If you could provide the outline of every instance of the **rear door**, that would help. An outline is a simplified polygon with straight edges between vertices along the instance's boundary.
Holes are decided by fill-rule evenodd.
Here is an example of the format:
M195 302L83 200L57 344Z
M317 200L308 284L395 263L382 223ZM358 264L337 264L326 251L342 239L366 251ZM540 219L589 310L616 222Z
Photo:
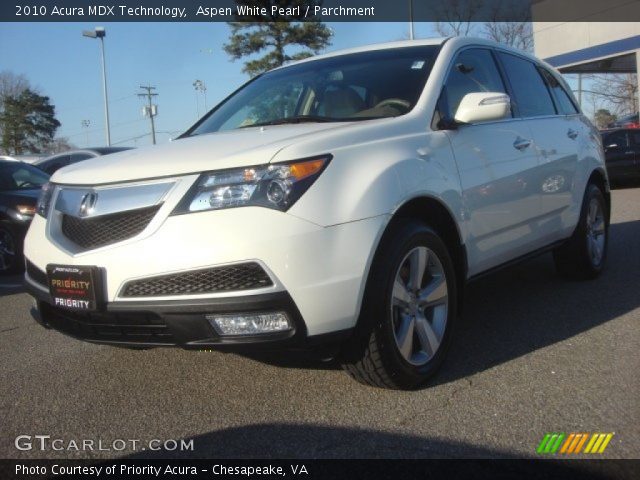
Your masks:
M527 58L506 52L500 52L499 57L510 83L518 113L527 123L531 131L534 143L533 147L539 159L539 166L530 178L532 190L536 192L540 202L539 217L532 228L536 228L537 248L542 248L566 235L561 216L573 203L572 186L578 163L578 143L585 134L578 118L578 111L567 96L568 106L561 110L559 95L557 101L554 90L561 87L558 81L548 72Z
M459 126L446 131L451 143L459 172L465 210L467 237L466 242L470 276L506 262L527 252L536 244L536 230L533 224L540 213L539 195L531 180L537 176L538 156L532 147L531 132L526 122L514 117L500 120ZM452 63L439 100L435 117L441 125L453 117L464 94L478 92L507 92L492 51L486 48L474 47L465 49L458 53Z
M634 152L634 163L628 175L629 177L633 177L635 179L640 178L640 129L630 129L628 131L629 149Z
M605 154L606 167L611 181L619 181L624 179L630 170L634 168L636 157L636 152L631 147L627 130L617 130L603 134L603 143Z

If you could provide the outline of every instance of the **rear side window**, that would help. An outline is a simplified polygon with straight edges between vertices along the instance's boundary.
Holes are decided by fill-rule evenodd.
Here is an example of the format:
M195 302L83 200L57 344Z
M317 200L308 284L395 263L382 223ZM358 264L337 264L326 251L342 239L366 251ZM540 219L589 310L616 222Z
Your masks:
M608 147L614 148L614 146L619 148L623 148L628 146L627 139L627 135L625 131L618 131L610 133L604 136L603 141L603 146Z
M485 49L472 48L462 51L455 59L444 86L439 107L445 117L449 119L453 118L462 99L467 93L488 92L496 92L507 93L491 52Z
M519 112L522 117L532 117L550 115L556 115L555 107L549 92L535 64L525 59L505 53L501 52L499 54L504 67L515 97L512 101L516 106Z
M629 131L630 142L632 146L640 146L640 131L631 130L633 131Z
M555 76L545 69L540 68L540 71L553 95L559 115L570 115L578 113L578 110L565 89L563 85L559 82Z

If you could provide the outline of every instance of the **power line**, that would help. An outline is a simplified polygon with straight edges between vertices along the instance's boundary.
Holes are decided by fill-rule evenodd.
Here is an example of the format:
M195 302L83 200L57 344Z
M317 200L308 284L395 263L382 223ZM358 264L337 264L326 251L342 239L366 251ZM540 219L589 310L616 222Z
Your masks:
M148 107L144 107L143 112L150 117L151 125L152 142L155 146L156 142L156 136L155 131L154 118L157 113L157 109L155 105L152 104L152 97L159 95L151 92L157 88L154 86L142 86L142 84L139 88L146 91L146 93L137 93L138 97L147 97L148 101Z

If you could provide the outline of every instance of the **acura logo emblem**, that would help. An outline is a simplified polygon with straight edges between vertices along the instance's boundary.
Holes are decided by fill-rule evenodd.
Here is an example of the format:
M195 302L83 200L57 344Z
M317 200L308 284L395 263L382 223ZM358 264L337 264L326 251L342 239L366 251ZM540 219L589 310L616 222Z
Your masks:
M98 199L98 194L94 192L91 192L84 195L80 203L79 212L79 217L85 217L93 213L96 204Z

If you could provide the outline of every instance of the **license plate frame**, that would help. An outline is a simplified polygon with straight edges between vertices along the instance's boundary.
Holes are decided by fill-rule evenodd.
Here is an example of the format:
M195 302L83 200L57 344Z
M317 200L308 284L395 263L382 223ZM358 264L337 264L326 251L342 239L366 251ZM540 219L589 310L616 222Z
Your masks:
M99 309L101 305L102 280L101 275L101 270L95 266L62 265L56 264L48 264L46 269L49 291L54 306L72 310L85 311L95 311Z

